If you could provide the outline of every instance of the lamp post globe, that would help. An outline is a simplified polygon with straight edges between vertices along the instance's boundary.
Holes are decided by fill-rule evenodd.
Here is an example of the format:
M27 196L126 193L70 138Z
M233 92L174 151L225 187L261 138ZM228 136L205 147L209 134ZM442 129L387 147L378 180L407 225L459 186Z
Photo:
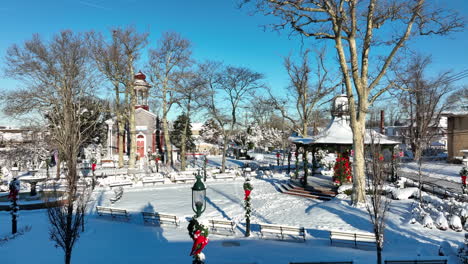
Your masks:
M199 172L198 172L196 176L196 181L192 188L192 208L197 218L205 211L206 205L206 199L205 201L206 193L206 188L204 184L201 179L202 178Z

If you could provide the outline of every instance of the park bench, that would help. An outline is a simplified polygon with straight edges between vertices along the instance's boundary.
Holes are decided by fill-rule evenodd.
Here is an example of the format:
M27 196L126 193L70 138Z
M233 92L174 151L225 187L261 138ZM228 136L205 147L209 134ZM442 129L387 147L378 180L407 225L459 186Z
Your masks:
M330 231L330 242L332 246L334 239L335 241L346 242L344 243L349 242L353 243L357 248L358 245L371 245L376 246L376 242L375 235L372 233L356 233L340 231Z
M290 237L296 238L297 237L301 238L305 241L306 240L305 235L305 231L304 227L295 227L278 225L268 224L259 224L262 238L264 238L265 234L273 234L277 236L278 238L278 234L284 241L285 238Z
M124 188L120 187L114 190L115 195L113 196L115 197L110 198L110 200L112 204L119 200L119 198L120 200L123 194L123 189Z
M127 219L129 219L130 216L127 211L128 210L115 208L98 206L97 205L96 210L99 216L111 216L112 218L116 218L121 217Z
M113 183L109 185L111 189L115 187L123 187L127 186L132 187L133 185L133 183L129 181L127 182L125 182Z
M231 173L221 173L217 174L213 174L213 178L218 179L233 179L237 176L235 174Z
M439 259L437 260L385 260L384 264L448 264L447 259Z
M223 231L226 231L230 233L235 233L234 229L236 225L235 224L233 221L224 220L220 220L212 219L213 220L208 220L211 231L215 233L223 233Z
M148 184L156 185L154 184L158 183L164 183L164 178L160 177L146 177L142 179L143 186L144 186Z
M156 213L158 212L142 212L143 219L144 223L155 224L153 225L161 226L161 225L166 223L171 224L173 224L177 226L179 225L179 220L177 216L175 215Z
M320 261L318 262L289 262L289 264L353 264L353 261Z
M178 172L180 173L175 172L171 173L170 176L171 180L176 183L181 182L185 183L190 182L194 182L196 179L193 172L190 172L186 171L184 172Z

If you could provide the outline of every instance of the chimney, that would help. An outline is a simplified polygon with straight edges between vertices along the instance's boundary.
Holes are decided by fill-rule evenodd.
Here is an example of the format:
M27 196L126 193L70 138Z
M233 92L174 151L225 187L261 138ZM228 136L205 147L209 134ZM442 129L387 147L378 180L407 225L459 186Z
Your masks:
M381 110L380 115L380 133L383 134L384 134L384 110Z

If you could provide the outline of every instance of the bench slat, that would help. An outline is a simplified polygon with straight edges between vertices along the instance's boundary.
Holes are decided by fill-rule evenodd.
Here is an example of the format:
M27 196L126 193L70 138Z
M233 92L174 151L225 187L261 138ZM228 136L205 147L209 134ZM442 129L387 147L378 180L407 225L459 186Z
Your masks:
M298 236L302 237L304 241L306 240L305 235L305 231L304 227L298 227L284 226L268 224L260 224L260 231L263 238L264 234L265 233L276 234L280 234L282 239L284 240L285 235Z
M175 224L177 227L179 223L178 217L175 215L163 214L159 213L147 212L142 212L143 219L145 223L151 223L159 226L162 224L166 223Z

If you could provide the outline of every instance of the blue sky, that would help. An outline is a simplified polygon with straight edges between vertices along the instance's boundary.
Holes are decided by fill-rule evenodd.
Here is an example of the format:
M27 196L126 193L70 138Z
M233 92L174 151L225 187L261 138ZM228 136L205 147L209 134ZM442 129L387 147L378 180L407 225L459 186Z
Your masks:
M274 89L279 90L287 85L288 79L282 64L283 57L299 50L301 43L299 38L288 38L288 30L280 33L264 30L261 26L272 22L272 18L260 15L250 16L246 9L236 9L236 0L173 0L169 1L155 0L34 0L20 0L16 1L0 1L0 68L3 68L3 59L7 48L13 44L19 44L31 38L33 33L38 33L46 40L61 30L70 29L76 32L82 32L92 30L104 32L115 26L134 25L140 32L150 32L150 47L154 46L164 31L175 31L192 41L194 57L200 60L209 59L220 60L235 66L245 66L266 75L266 83ZM432 66L434 71L453 68L455 72L468 69L468 31L456 33L447 38L433 37L421 39L412 43L412 47L423 53L432 54L434 62ZM453 0L447 1L435 0L434 3L445 3L457 9L463 16L468 17L468 0ZM21 84L7 78L0 73L0 90L13 89ZM334 49L329 47L329 59L335 59ZM305 41L306 47L313 47L314 41ZM1 125L5 119L0 117Z

